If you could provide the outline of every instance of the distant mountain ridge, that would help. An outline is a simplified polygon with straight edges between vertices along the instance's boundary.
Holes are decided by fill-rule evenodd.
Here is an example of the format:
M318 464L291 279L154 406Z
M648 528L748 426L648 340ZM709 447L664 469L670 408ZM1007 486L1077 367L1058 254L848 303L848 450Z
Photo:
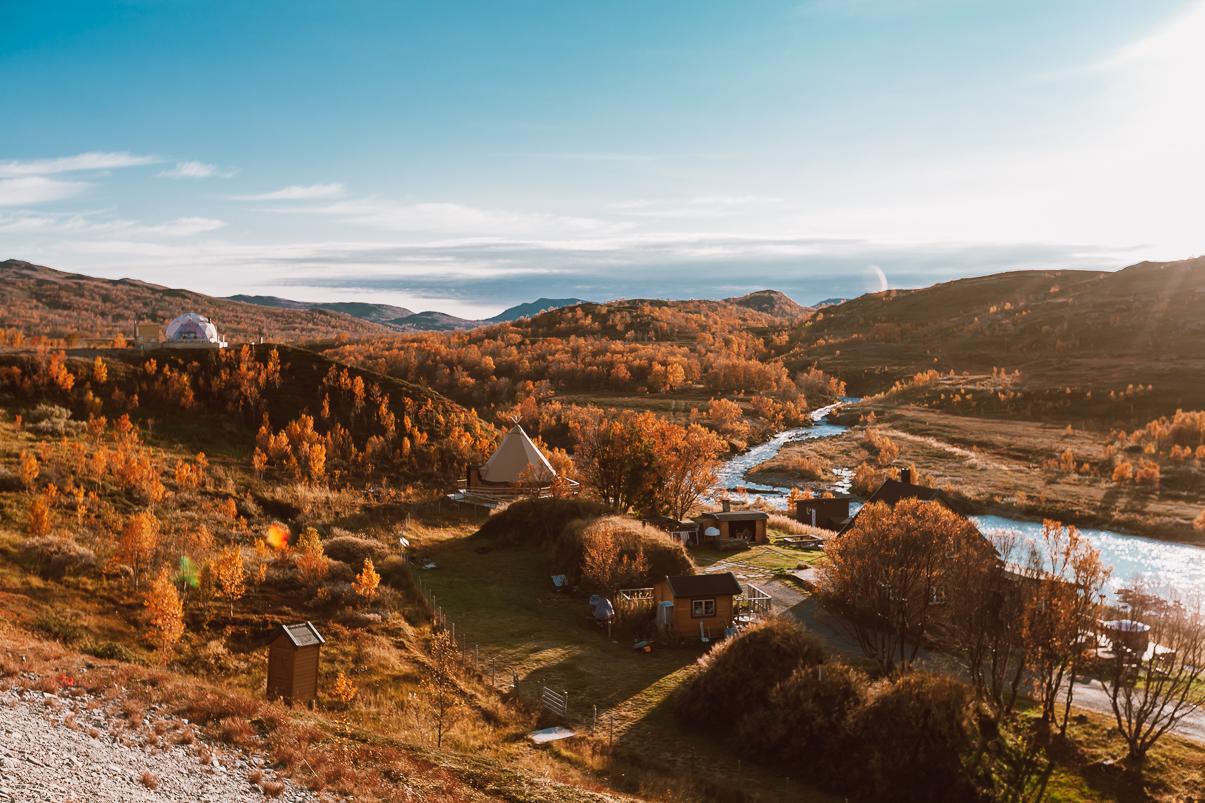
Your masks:
M418 312L392 305L361 302L304 302L273 296L251 295L240 294L228 297L229 300L282 309L318 309L341 313L385 326L396 331L406 332L429 331L458 331L496 323L509 322L536 315L549 310L586 303L583 299L571 298L557 299L541 298L513 306L492 317L480 320L468 319L433 310Z
M512 321L536 315L549 310L573 306L589 302L585 299L575 298L567 298L555 299L542 297L531 302L523 303L511 307L496 315L485 320L490 323L499 323Z
M347 314L360 319L385 324L393 320L413 315L411 310L393 305L361 302L303 302L272 296L237 294L226 299L255 305L289 309L322 309Z

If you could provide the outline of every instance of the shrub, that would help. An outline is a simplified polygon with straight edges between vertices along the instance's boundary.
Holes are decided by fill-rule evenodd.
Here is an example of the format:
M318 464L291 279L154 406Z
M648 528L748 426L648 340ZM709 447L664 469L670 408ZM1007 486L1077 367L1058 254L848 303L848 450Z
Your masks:
M388 555L388 549L378 541L358 536L344 535L324 540L322 544L326 557L357 568L361 566L365 559L376 561L384 560Z
M84 422L71 421L71 411L60 406L48 404L40 404L25 417L29 423L28 430L37 434L61 436L81 432L85 426Z
M415 586L405 558L400 555L391 555L380 562L377 569L383 582L388 585L400 591L407 591Z
M805 759L810 767L837 765L847 719L866 699L869 682L865 674L844 664L829 663L816 666L801 666L771 688L763 703L744 717L739 730L741 742L751 754L770 757L785 764Z
M970 691L966 685L950 677L915 673L894 681L881 681L872 688L867 703L851 713L848 723L848 745L857 745L860 749L844 751L847 761L843 776L849 791L859 798L910 801L963 801L976 799L976 783L963 763L974 746L974 730L970 715Z
M25 539L21 546L20 560L26 567L47 579L61 579L67 576L82 576L94 572L98 566L97 558L91 550L67 538L52 536Z
M607 515L612 511L601 503L579 498L531 498L517 501L489 518L477 534L504 544L539 544L557 539L572 520L598 518Z
M801 667L815 667L825 661L825 651L820 641L791 619L778 617L761 623L718 645L700 660L700 670L676 693L675 706L681 718L697 725L733 731L746 713L764 706L766 693Z
M638 571L626 573L620 572L612 582L619 582L617 587L646 586L668 575L694 575L694 566L682 545L671 541L660 530L645 526L627 517L609 516L605 518L581 519L569 522L562 532L552 543L550 549L550 563L554 571L565 574L575 583L581 582L598 590L610 591L609 584L594 571L587 571L587 553L589 545L597 546L601 539L612 544L620 560L626 558L630 566L636 566L638 555L643 555L643 561Z
M129 648L122 644L111 641L101 641L99 642L91 642L85 645L82 651L99 658L132 663L136 661L136 656Z
M355 605L360 601L360 597L355 593L352 582L341 580L336 581L329 578L318 588L313 600L317 604L337 608L350 607Z
M74 646L83 641L87 631L83 623L82 617L77 611L50 611L42 614L35 618L32 624L35 630L48 637L69 646Z
M877 469L867 463L863 462L857 466L851 480L851 490L856 494L864 498L870 497L882 484L887 477L886 472Z

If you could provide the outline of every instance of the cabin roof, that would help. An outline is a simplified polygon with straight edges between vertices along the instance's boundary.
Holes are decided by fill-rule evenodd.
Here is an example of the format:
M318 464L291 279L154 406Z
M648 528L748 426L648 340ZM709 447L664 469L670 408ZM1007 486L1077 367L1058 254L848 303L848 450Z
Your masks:
M718 511L705 513L698 517L696 521L708 520L725 521L737 521L768 520L768 514L762 511L750 510L740 510L736 511Z
M849 501L857 499L853 494L845 493L841 493L828 496L816 496L805 499L796 500L798 504L819 503L828 502Z
M678 576L667 576L665 579L674 597L685 597L739 595L744 592L732 572L725 573Z
M904 499L913 498L928 501L940 499L941 492L937 489L891 478L887 478L865 503L883 502L891 506Z
M311 622L307 621L302 623L288 625L284 624L280 625L278 632L286 636L295 647L302 647L325 644L325 640L318 632Z
M683 521L667 516L659 515L645 517L643 521L653 526L668 530L692 529L697 525L693 522L689 521Z

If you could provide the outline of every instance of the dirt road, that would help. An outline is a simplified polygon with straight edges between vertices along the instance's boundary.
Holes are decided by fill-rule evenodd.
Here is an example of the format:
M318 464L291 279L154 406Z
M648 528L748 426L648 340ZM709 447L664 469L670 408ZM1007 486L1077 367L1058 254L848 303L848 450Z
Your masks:
M862 659L864 654L844 619L822 607L816 598L783 581L775 580L761 584L761 588L774 599L774 612L791 616L803 624L805 628L822 639L832 652L849 659ZM1113 714L1110 702L1101 684L1097 681L1077 682L1073 698L1073 706L1112 718ZM918 658L919 665L927 670L961 674L961 670L954 659L950 656L930 650L922 650ZM1205 710L1198 710L1181 721L1174 730L1178 735L1205 743Z

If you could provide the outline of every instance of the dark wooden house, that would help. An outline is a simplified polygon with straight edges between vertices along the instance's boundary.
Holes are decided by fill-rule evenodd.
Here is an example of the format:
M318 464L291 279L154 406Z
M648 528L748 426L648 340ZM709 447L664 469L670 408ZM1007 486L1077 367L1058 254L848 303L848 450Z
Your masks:
M948 503L940 490L930 487L917 484L913 482L911 470L907 468L901 468L899 480L887 478L880 486L866 501L866 505L881 502L892 508L903 499L919 499L923 501L937 501L949 507ZM852 528L857 518L856 513L837 534L843 533Z
M298 702L312 705L317 697L319 654L324 639L309 621L297 624L282 625L276 630L269 644L267 695L269 699L281 698L291 703Z
M811 526L838 532L850 522L850 505L853 498L849 493L836 495L797 500L795 504L795 519Z

